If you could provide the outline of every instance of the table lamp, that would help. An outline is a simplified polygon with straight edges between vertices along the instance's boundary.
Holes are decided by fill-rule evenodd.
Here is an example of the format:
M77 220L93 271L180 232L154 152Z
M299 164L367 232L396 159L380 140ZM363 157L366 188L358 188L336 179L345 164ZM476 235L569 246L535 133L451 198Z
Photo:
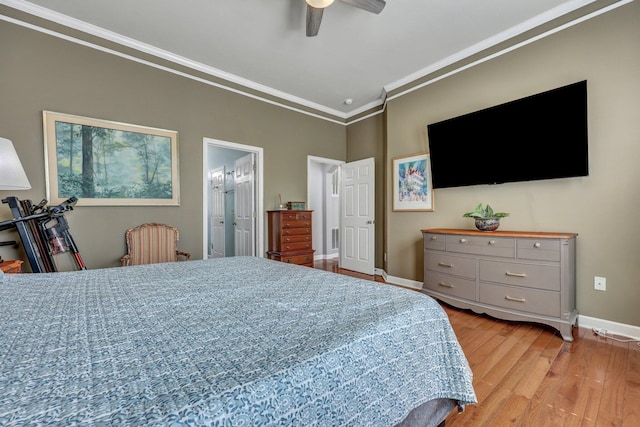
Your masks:
M11 141L8 139L0 137L0 190L23 190L30 189L31 186L13 145ZM2 243L9 244L15 244L15 242L0 242L0 246ZM0 256L0 262L3 260Z
M23 190L30 189L31 186L13 145L11 141L8 139L0 137L0 190Z

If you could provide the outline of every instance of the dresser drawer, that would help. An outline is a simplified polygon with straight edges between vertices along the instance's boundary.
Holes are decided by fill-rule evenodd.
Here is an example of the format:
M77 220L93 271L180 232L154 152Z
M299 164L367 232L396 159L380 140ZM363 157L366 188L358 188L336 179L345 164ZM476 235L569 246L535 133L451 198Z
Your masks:
M283 262L288 263L302 265L306 265L313 266L313 254L311 253L309 254L297 255L289 256L285 255L281 255L279 260Z
M283 212L282 215L282 220L283 222L292 221L302 221L306 220L310 221L311 219L311 213L309 212Z
M467 279L453 276L433 271L427 270L425 273L425 280L422 288L461 298L472 300L476 300L476 283L475 279Z
M440 250L443 251L446 249L446 236L440 234L424 233L423 235L424 245L424 249Z
M283 229L281 232L282 236L306 235L311 235L311 229L309 228L290 228L286 229Z
M475 258L466 258L449 255L443 252L433 251L428 251L425 257L425 268L431 270L443 273L475 279L477 262Z
M447 251L454 252L488 256L504 257L515 258L515 238L505 238L486 236L446 235L446 247Z
M493 284L480 283L479 288L479 300L481 303L493 305L514 310L554 317L560 317L560 294L556 292L547 291Z
M519 238L517 241L517 258L522 259L549 261L560 261L560 239L529 239Z
M559 266L549 266L511 262L480 260L479 275L479 280L515 285L538 289L543 289L555 291L559 291L561 278Z
M284 221L282 224L282 228L284 229L303 228L307 228L311 227L311 220L307 220L309 221Z
M307 242L311 242L311 235L307 233L303 234L285 235L282 236L282 244L290 243Z
M312 246L311 242L286 243L283 242L281 246L281 252L289 251L293 251L308 250L312 249Z

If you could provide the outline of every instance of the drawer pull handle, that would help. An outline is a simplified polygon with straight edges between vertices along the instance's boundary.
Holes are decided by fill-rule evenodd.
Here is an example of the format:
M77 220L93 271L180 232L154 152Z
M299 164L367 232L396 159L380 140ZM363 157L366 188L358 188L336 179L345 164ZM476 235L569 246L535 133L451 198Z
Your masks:
M518 277L525 278L526 276L526 274L524 273L514 273L507 271L505 274L508 276L514 277Z
M495 240L491 240L487 243L489 243L489 245L493 245L497 242Z
M450 284L443 282L439 282L439 284L437 285L448 288L453 288L454 286Z
M460 243L467 243L467 239L463 238L461 238L460 241Z
M538 242L537 242L532 245L536 248L540 248L541 246L542 245Z
M434 241L438 239L438 237L436 236L431 236L431 240Z
M450 268L453 268L453 264L443 263L445 262L439 262L438 265L439 266Z
M505 300L517 302L524 303L526 303L526 299L524 298L513 297L506 295L505 298Z

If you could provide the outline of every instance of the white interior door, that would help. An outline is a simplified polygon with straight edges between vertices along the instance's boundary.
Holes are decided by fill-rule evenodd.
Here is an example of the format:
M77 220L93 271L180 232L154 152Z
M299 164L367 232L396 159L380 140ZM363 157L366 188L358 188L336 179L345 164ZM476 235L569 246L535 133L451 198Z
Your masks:
M210 227L209 225L211 245L209 256L211 258L225 257L225 168L223 166L213 170L211 174L210 204Z
M235 256L255 256L256 252L255 241L255 221L256 217L254 193L255 179L255 154L251 153L235 161L234 166L234 173L235 187L234 196L235 210L234 223L235 229L234 233L235 251Z
M374 159L370 158L341 165L340 206L340 267L370 275L374 275L375 263L374 257L375 251L375 181Z

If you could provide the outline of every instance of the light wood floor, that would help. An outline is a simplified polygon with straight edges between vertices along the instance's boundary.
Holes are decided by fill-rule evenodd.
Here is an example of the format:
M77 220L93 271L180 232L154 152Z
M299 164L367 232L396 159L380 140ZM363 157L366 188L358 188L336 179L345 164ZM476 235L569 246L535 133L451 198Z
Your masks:
M640 426L640 347L635 343L622 343L595 335L587 328L574 328L574 339L572 343L564 342L557 331L549 327L530 323L502 321L442 304L446 312L474 374L474 385L479 403L468 407L462 414L452 413L446 420L446 427L467 426L598 426ZM315 262L317 268L383 282L380 276L366 276L340 269L331 261Z

